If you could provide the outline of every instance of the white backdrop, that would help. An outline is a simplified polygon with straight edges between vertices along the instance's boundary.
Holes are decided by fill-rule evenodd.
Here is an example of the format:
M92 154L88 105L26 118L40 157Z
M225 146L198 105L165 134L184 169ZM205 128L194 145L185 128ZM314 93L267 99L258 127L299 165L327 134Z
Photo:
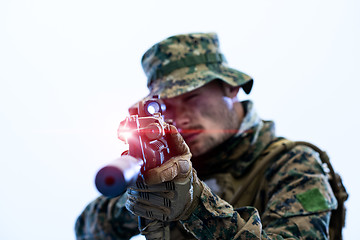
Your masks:
M272 119L276 121L278 133L291 139L310 141L327 150L337 171L341 173L349 192L347 227L344 232L345 240L358 238L357 219L360 199L358 181L359 106L360 20L360 2L355 0L270 1L266 0L240 1L178 1L96 1L64 0L60 1L32 0L1 0L0 6L0 240L42 239L61 240L75 238L73 228L76 218L87 204L98 195L93 183L95 174L100 167L117 157L125 147L116 137L117 124L127 115L127 107L147 94L146 81L140 65L140 57L151 45L173 34L192 32L218 32L222 50L231 66L249 74L256 80L251 96L239 95L241 99L249 98L253 100L260 115L265 119Z

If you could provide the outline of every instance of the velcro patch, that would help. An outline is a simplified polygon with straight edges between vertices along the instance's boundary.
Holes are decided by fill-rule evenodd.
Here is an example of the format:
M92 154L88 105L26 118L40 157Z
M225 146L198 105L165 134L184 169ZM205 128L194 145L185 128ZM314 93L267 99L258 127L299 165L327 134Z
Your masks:
M296 197L302 205L306 211L312 212L317 211L327 210L330 207L325 198L318 188L313 188L303 193L297 194Z

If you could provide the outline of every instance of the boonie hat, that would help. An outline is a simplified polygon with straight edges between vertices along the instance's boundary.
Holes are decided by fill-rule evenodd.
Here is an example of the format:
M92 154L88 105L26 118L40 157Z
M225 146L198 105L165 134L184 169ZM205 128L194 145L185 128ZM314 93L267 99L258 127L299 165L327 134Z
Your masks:
M188 34L176 35L168 38L154 45L143 55L141 63L144 71L148 79L147 85L150 91L149 96L157 95L161 98L171 98L194 90L216 79L220 79L232 86L241 86L246 93L250 93L252 87L253 81L251 77L244 73L227 66L227 62L224 56L220 51L218 38L216 33L192 33Z

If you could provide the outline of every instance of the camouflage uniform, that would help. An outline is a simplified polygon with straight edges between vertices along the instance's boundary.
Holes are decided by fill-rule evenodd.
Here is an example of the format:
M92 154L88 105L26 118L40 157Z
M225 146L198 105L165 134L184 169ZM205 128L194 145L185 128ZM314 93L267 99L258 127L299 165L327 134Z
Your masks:
M276 138L274 132L274 123L267 121L261 121L256 115L251 102L243 102L248 111L243 124L251 127L240 130L238 134L211 152L194 161L199 177L215 189L213 191L206 185L201 197L202 202L188 219L172 225L172 239L190 239L191 235L182 228L184 228L192 233L199 239L317 239L327 239L330 211L336 207L336 202L317 154L309 148L299 146L275 160L267 170L261 183L255 199L244 200L248 203L243 203L245 196L232 206L228 203L239 186L237 182L246 174L265 147ZM133 235L138 234L136 217L131 215L124 207L126 195L119 199L108 199L101 196L89 205L79 218L76 224L77 239L128 239ZM202 167L202 159L206 159L207 168ZM216 169L213 173L210 169Z
M206 154L192 159L193 165L197 171L198 177L206 183L202 193L200 203L187 220L171 223L171 239L328 239L330 211L338 206L317 153L305 146L298 146L276 158L261 176L254 179L245 193L233 205L229 204L237 190L242 187L242 181L257 163L266 147L276 139L273 121L262 121L257 115L250 100L242 103L246 111L246 115L237 134ZM152 47L143 57L143 67L148 77L149 95L159 95L165 98L173 97L197 88L215 79L220 79L234 86L241 86L247 93L251 91L252 80L249 76L226 66L219 50L216 34L188 34L171 37ZM137 219L125 209L126 193L122 197L111 199L101 196L87 206L78 219L75 227L77 239L128 239L132 236L138 234Z

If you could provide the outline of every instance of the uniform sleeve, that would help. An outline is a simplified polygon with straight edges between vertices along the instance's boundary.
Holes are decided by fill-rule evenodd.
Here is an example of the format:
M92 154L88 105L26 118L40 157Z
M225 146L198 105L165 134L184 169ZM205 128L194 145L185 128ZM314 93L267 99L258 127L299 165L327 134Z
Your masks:
M337 203L325 173L319 162L317 153L308 148L299 146L283 156L274 163L267 171L265 179L267 189L261 196L266 198L264 210L261 217L257 209L251 206L243 207L239 209L235 209L228 203L216 195L206 186L202 194L200 203L190 217L182 222L185 228L199 239L328 239L328 228L331 214L331 210L337 208Z
M125 208L126 194L121 197L115 198L108 198L101 196L96 199L87 206L78 218L75 225L75 232L77 240L115 240L129 239L133 236L139 234L137 217L133 215Z

